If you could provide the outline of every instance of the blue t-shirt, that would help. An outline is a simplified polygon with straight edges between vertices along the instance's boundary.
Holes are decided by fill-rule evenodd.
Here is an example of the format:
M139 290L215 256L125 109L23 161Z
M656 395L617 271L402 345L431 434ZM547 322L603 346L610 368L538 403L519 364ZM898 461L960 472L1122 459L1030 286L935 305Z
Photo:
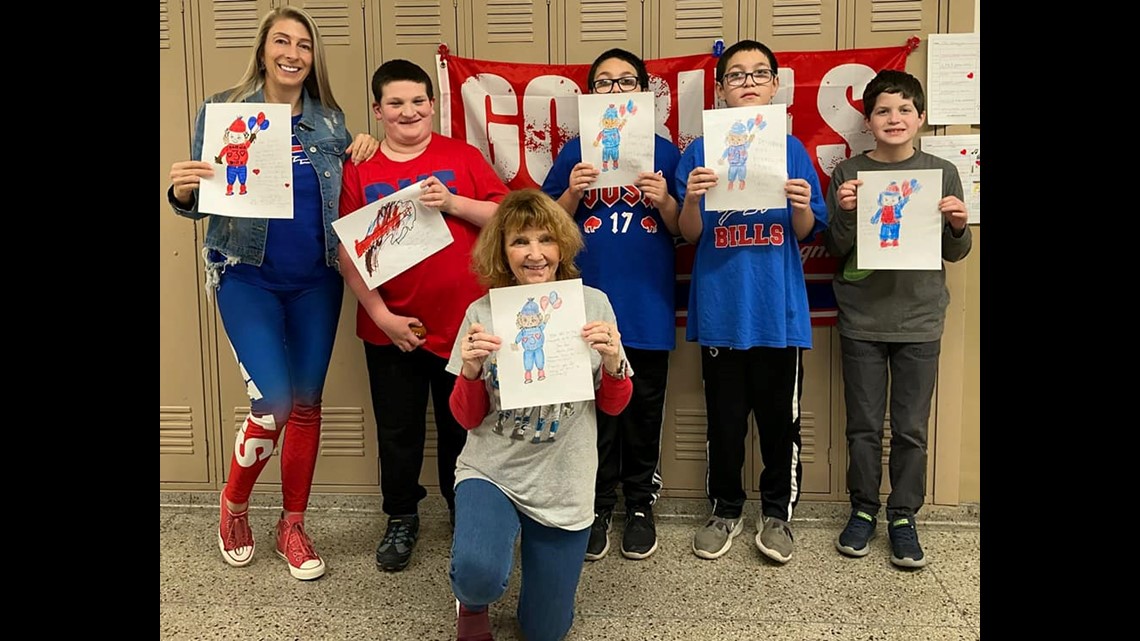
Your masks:
M575 260L582 273L583 284L605 291L613 305L624 345L645 350L672 350L675 346L675 271L674 238L665 226L657 209L648 203L635 185L586 190L574 216L586 244ZM556 200L566 191L573 166L582 161L580 137L566 141L543 184L541 190ZM655 135L654 169L663 173L670 195L677 196L675 171L681 153L670 141Z
M702 233L697 242L689 298L686 339L707 346L747 349L754 347L812 347L810 316L798 240L791 222L791 207L762 210L722 211L706 210L703 196L701 200ZM803 144L791 135L787 135L787 172L789 179L800 178L807 180L812 190L810 205L815 218L815 225L805 242L827 227L827 211L818 176ZM682 203L687 189L688 176L694 168L705 165L703 137L694 140L686 149L677 167L676 175L679 197Z
M322 201L317 174L295 133L292 137L292 163L293 219L269 219L265 251L261 267L241 263L227 267L225 273L250 283L271 289L289 289L317 284L327 279L340 279L339 274L325 263L324 225L322 214ZM291 118L294 129L301 118L300 113Z

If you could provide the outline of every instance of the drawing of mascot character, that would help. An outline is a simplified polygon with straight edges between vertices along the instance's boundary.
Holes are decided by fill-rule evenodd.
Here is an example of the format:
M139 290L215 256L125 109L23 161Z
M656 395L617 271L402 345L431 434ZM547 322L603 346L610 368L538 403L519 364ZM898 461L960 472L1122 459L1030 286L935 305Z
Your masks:
M880 247L898 247L899 231L901 226L902 210L909 200L910 195L921 188L916 179L902 182L901 188L895 181L891 181L885 189L878 195L877 202L878 206L875 213L870 220L871 224L880 224Z
M747 126L741 121L734 122L725 137L726 148L718 162L722 164L728 162L727 189L732 190L734 181L739 181L739 188L744 190L747 171L746 163L748 156L748 148L755 138L755 134L751 132L754 127L759 131L768 124L762 120L762 115L758 114L755 119L749 119Z
M250 117L248 124L239 115L223 134L223 140L224 146L214 158L215 164L223 164L222 158L225 157L227 187L226 196L233 196L233 187L235 180L240 181L240 195L247 195L247 166L249 158L249 147L256 141L256 132L268 128L269 122L265 117L264 113L260 113L255 117Z
M627 105L616 106L611 103L605 110L601 119L601 128L594 142L595 147L600 145L602 149L602 172L609 171L608 163L612 160L614 169L619 169L619 148L621 137L620 132L627 120L627 114L632 115L636 112L636 107L630 99Z
M524 383L528 384L532 382L532 369L537 368L538 372L538 380L544 380L546 376L544 370L545 362L544 347L545 339L544 330L550 317L549 313L543 315L533 298L528 298L517 315L516 324L520 330L514 341L515 345L520 345L524 351L523 358L525 373Z

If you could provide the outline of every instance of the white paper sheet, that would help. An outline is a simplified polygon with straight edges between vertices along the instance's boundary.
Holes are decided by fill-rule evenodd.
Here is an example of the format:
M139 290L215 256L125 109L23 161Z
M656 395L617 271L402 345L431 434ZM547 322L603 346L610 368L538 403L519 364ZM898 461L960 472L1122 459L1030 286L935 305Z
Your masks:
M941 268L941 237L943 218L937 206L941 199L942 171L936 169L904 171L859 171L856 177L864 183L858 188L857 269L933 270Z
M787 135L786 104L705 110L703 114L705 166L715 170L719 183L705 194L705 209L718 211L781 208L787 207L786 185L787 179L787 162L786 147Z
M293 219L293 188L291 110L288 104L266 103L208 103L206 107L201 160L212 164L215 172L213 178L202 178L198 195L200 212L235 217L285 219Z
M920 138L920 144L923 151L948 160L956 166L961 180L968 214L968 222L972 224L980 223L980 134L965 134L964 135L924 136Z
M489 291L493 325L502 342L497 358L501 405L503 410L595 399L594 378L591 363L591 350L580 334L586 322L582 279L574 279L493 289Z
M929 34L929 44L926 94L927 100L927 123L932 125L953 124L980 124L980 36L976 33L962 34Z

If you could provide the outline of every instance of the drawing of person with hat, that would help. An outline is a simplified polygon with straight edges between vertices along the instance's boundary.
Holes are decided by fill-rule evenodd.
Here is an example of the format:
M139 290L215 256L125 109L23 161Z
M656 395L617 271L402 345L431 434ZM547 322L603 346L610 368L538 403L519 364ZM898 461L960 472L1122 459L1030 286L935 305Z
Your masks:
M235 180L240 181L239 195L247 195L247 166L249 158L249 147L256 139L256 131L266 129L269 123L265 118L264 113L259 113L257 117L250 117L248 126L242 117L238 116L223 134L223 147L214 159L216 164L222 164L222 158L225 157L227 186L226 196L233 196L233 187Z
M878 208L870 220L871 224L880 224L880 247L898 246L899 233L903 208L909 200L909 196L922 187L915 178L904 182L901 187L894 181L891 181L885 189L877 197Z
M544 371L545 361L544 348L545 338L544 331L546 324L549 320L550 313L543 315L533 298L528 298L517 315L516 324L520 330L513 343L521 346L524 351L523 358L525 373L525 383L532 383L532 371L536 366L538 370L538 380L544 380L546 376Z
M619 108L611 103L605 110L601 119L601 128L594 142L595 147L602 145L602 171L609 171L608 162L612 161L614 170L619 169L619 147L621 139L620 132L626 121L627 114L631 115L636 112L636 107L630 99L628 105L623 105Z
M744 189L747 172L746 164L748 156L748 148L754 139L756 134L750 133L756 122L760 124L761 129L767 124L762 122L762 116L758 115L755 120L750 119L747 128L741 120L733 123L725 137L726 147L719 161L722 165L727 160L729 166L727 178L727 189L732 191L734 181L738 180L740 189Z

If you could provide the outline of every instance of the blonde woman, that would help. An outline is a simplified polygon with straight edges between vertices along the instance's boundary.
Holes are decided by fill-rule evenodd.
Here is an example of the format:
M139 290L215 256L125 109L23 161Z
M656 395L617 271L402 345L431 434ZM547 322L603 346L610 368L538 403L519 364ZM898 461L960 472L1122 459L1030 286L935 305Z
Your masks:
M292 577L304 580L320 578L326 567L303 528L319 443L322 392L334 342L344 287L337 269L337 238L330 224L337 219L343 161L350 156L356 163L371 157L380 143L365 133L352 140L328 81L323 44L318 26L304 10L288 5L271 10L260 22L256 43L245 73L236 86L209 97L205 102L262 102L290 104L292 108L294 219L222 218L198 211L198 189L202 178L214 175L214 165L200 160L177 161L171 168L168 198L175 213L194 220L209 216L204 247L208 292L215 295L222 320L249 394L251 409L237 438L227 481L221 497L218 543L223 559L235 568L249 565L256 546L247 516L251 490L287 424L289 429L280 449L283 509L276 527L276 552L286 560ZM193 158L202 158L204 138L214 142L214 132L204 132L205 104L198 109L192 146ZM236 120L230 131L241 133Z

